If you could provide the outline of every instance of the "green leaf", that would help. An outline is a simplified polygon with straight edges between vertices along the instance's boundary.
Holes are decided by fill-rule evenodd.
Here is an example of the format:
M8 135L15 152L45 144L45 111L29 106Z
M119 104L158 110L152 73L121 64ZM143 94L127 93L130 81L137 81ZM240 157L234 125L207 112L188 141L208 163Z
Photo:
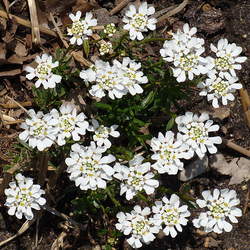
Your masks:
M89 42L87 39L83 41L83 47L86 57L90 56L89 55L90 49Z
M142 100L141 106L144 108L145 108L153 102L154 98L156 92L153 90L151 91L150 91L146 98Z
M112 106L108 104L100 102L96 102L95 104L94 102L95 107L96 107L103 110L110 111L112 110Z
M173 127L175 123L175 121L176 115L173 115L173 116L168 122L166 126L166 130L171 130Z

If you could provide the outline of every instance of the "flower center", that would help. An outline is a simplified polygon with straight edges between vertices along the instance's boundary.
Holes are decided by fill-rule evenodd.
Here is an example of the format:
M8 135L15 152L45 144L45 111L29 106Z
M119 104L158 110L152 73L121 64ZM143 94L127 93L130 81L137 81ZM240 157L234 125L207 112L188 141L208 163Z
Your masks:
M108 128L102 125L96 130L98 131L95 131L95 135L99 138L107 138L109 134L109 132L110 132Z
M183 55L181 56L180 61L180 67L185 71L191 71L194 67L198 65L198 56L192 53L193 54Z
M35 122L32 125L32 130L30 132L33 136L37 137L47 135L46 125L44 121L40 120Z
M133 19L131 25L134 28L139 31L140 30L144 29L147 24L147 20L146 16L142 15L144 14L136 13L138 14L134 14Z
M214 84L210 87L214 90L215 93L221 95L219 96L223 96L227 94L228 86L229 88L229 83L225 81L222 81L218 82L212 83Z
M69 115L64 115L60 117L59 122L59 126L63 132L68 133L66 132L70 132L74 129L75 125L75 119L72 115L68 114Z
M221 198L218 200L210 202L211 203L207 206L210 211L209 214L216 219L219 219L225 216L229 209L229 204L225 202L223 198Z
M129 173L127 183L129 186L133 186L136 190L141 190L143 185L143 181L142 174L143 173L136 171Z
M226 71L231 68L230 57L229 55L225 55L224 57L220 57L216 59L215 60L215 64L218 70L225 71Z
M192 140L197 141L204 142L204 138L207 137L207 131L204 126L200 126L199 124L195 125L196 124L192 125L188 133L188 134Z
M132 220L132 225L133 233L140 235L142 235L146 234L147 231L148 233L149 221L147 219L141 218L137 220L136 219L134 223Z
M114 72L110 71L107 72L102 74L97 81L98 81L99 85L100 88L108 90L113 88L113 86L117 84L117 76Z
M166 208L162 214L162 218L165 224L169 225L173 225L178 224L179 217L179 213L177 209L170 208Z
M36 69L37 73L39 74L39 78L42 79L46 79L46 75L47 76L50 74L51 70L51 66L49 64L45 63L42 63L38 65Z
M77 22L73 22L71 30L71 33L77 37L80 38L84 31L84 27L85 28L83 23L80 21L75 21Z

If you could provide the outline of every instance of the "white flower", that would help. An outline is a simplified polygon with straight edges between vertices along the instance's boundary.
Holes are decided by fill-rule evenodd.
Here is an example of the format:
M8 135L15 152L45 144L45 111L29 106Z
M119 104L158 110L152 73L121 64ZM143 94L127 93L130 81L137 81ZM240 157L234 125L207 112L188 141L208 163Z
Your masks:
M112 176L114 172L113 168L109 164L115 161L115 157L110 154L106 156L102 156L102 154L106 149L101 147L97 147L95 143L91 142L90 146L86 147L80 146L82 145L76 144L72 145L70 155L65 161L68 166L67 171L70 175L70 180L74 181L76 186L79 186L81 190L89 190L87 189L95 190L99 188L105 189L108 180L112 180Z
M178 139L179 136L180 138L180 134L177 134L177 141L176 139L175 141L175 136L173 132L169 131L167 131L165 135L165 136L161 133L158 134L158 138L154 137L151 141L151 150L155 153L150 157L157 162L152 165L153 168L157 170L160 174L167 173L171 175L176 175L178 172L178 170L183 170L184 163L180 160L183 159L188 159L192 157L193 156L193 152L189 150L189 146L186 144L180 139Z
M141 41L144 37L141 32L146 32L149 30L155 30L157 21L155 18L148 18L155 13L155 7L148 7L147 2L143 2L140 6L138 10L138 13L136 8L133 4L129 6L129 10L125 13L125 17L123 18L123 22L127 24L124 25L124 29L129 31L130 39L133 40L137 39Z
M182 233L182 225L187 225L188 220L185 218L190 216L187 205L180 206L180 200L178 196L174 194L172 194L169 200L165 197L163 197L162 201L156 201L155 204L156 205L152 207L153 214L154 212L155 214L153 218L154 219L156 224L160 226L163 225L163 231L165 235L169 235L170 234L172 238L176 237L178 231Z
M217 148L213 145L222 143L221 137L217 136L213 137L209 136L209 132L219 131L219 125L213 125L213 121L209 119L209 114L203 113L199 116L190 112L186 112L185 115L177 117L175 121L177 122L179 132L182 134L182 140L189 145L194 152L196 152L199 157L202 158L208 150L211 154L217 153Z
M111 24L107 24L104 29L104 33L108 35L110 37L111 37L115 34L116 30L117 32L116 27L114 23L109 23Z
M184 82L188 78L189 80L193 80L194 76L207 73L207 60L201 56L205 50L204 45L204 40L199 38L191 37L196 33L197 29L195 28L190 29L188 24L183 25L183 31L178 30L176 34L173 35L173 39L169 41L165 41L163 47L160 51L160 53L164 60L168 62L172 62L174 64L174 68L172 68L174 77L176 77L178 82Z
M130 235L131 233L131 237L127 239L127 242L134 248L138 248L142 247L142 243L144 243L148 244L154 240L155 238L154 234L157 234L159 231L159 226L155 225L153 219L148 217L150 215L151 211L149 207L145 207L143 210L140 206L136 205L132 211L130 212L132 213L127 213L119 212L116 217L118 218L118 222L116 225L117 230L121 231L125 235Z
M125 88L124 87L122 83L122 79L121 72L115 65L113 66L110 65L109 62L105 62L101 60L96 60L95 65L86 70L82 70L80 73L80 77L86 81L95 82L96 84L92 86L89 92L91 95L100 98L104 97L106 95L106 91L108 92L108 96L112 99L119 98L126 94Z
M209 232L222 233L224 230L229 233L232 229L232 225L226 221L227 217L233 223L238 223L237 217L242 216L242 210L236 207L240 202L235 191L227 189L222 189L220 192L218 189L214 189L213 193L209 190L201 192L204 200L198 199L196 202L200 208L207 208L208 211L201 213L198 218L193 220L194 226L198 228L203 227L205 232Z
M55 121L56 125L58 129L57 144L61 146L65 144L66 143L65 138L69 138L72 137L74 141L78 141L80 140L80 136L78 135L85 135L86 131L90 124L86 121L86 117L84 113L77 114L76 106L74 104L70 103L65 103L63 104L62 104L59 110L61 112L59 112L55 109L51 110L50 114L52 115Z
M129 161L129 167L122 165L121 166L118 162L113 169L117 172L113 175L122 182L120 186L121 187L120 191L120 195L122 195L126 192L126 198L127 200L131 200L137 193L143 190L145 190L146 194L149 195L154 193L155 189L159 186L159 182L156 180L152 178L154 178L154 174L150 171L151 164L149 162L143 163L142 163L144 159L141 155L136 155L133 159Z
M98 144L96 145L100 147L104 146L106 148L110 148L112 144L111 143L108 138L110 137L108 136L116 137L116 138L120 136L120 133L117 131L116 130L118 127L118 125L113 125L110 127L106 127L102 125L99 125L98 121L94 119L92 119L92 126L89 126L88 130L94 132L93 140Z
M219 39L218 43L216 48L212 43L210 46L211 50L216 54L216 58L209 57L207 58L208 62L208 65L210 69L209 74L213 74L216 72L221 72L229 71L233 77L237 76L236 75L235 70L240 70L241 68L241 63L245 62L248 58L239 56L242 52L242 48L238 46L234 43L230 44L227 39Z
M45 89L51 88L55 88L56 87L56 83L60 83L62 79L62 77L53 73L53 69L59 66L59 62L58 61L54 62L52 62L52 56L50 56L46 54L42 54L42 56L41 57L37 56L35 60L37 64L38 64L36 68L31 68L33 67L27 66L23 69L29 73L25 76L28 80L32 80L34 78L38 78L35 83L36 88L39 88L42 84Z
M72 36L70 40L70 43L73 44L77 43L77 45L82 45L83 41L84 40L88 39L88 36L91 36L93 32L92 31L91 27L96 26L97 24L97 20L93 18L93 14L91 12L87 12L84 19L81 19L81 11L77 11L76 14L77 15L71 14L69 16L73 23L72 24L71 28L69 28L67 29L69 37L70 36Z
M143 93L143 90L139 84L144 84L148 82L148 80L146 76L144 76L143 72L139 70L141 67L141 63L137 63L133 60L132 60L128 57L124 57L122 63L118 62L120 61L114 60L114 65L115 65L122 71L121 74L123 78L123 84L128 92L132 95L139 94Z
M9 207L8 214L12 216L15 215L18 219L22 219L23 215L27 220L32 220L34 215L33 214L32 209L39 210L40 210L40 206L42 206L46 203L45 199L41 197L41 196L46 193L40 188L40 185L37 185L33 184L33 179L24 177L22 174L17 174L15 177L16 181L11 182L10 181L9 186L11 188L5 189L5 194L7 197L6 201L5 206Z
M216 75L209 75L209 79L208 77L204 82L199 83L197 87L201 88L203 90L198 94L201 96L207 96L207 100L210 101L212 100L212 106L215 108L219 108L219 99L221 99L223 105L227 105L228 101L228 100L233 101L235 98L233 94L237 89L241 89L242 85L239 83L237 83L238 79L239 78L231 76L228 72L223 73L221 72L218 76Z
M55 140L58 132L58 130L55 126L56 124L52 116L49 114L44 115L43 112L40 111L37 113L32 109L28 111L28 113L29 117L20 126L20 127L25 130L21 133L19 135L20 140L27 142L28 141L30 147L35 148L37 147L38 151L42 151L47 148L51 147Z
M103 55L108 54L112 52L112 43L110 42L101 41L100 43L100 47L99 49L100 55Z

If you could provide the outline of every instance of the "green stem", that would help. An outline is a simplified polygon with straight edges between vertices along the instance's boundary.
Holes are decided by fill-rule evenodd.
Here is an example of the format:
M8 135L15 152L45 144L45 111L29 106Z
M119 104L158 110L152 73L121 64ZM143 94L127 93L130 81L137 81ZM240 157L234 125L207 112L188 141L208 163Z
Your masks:
M106 191L107 194L116 207L120 207L121 205L119 201L115 199L115 198L111 192L109 188L110 187L106 187L105 191Z
M148 202L148 200L143 194L139 193L137 194L138 198L139 198L144 201L147 202Z

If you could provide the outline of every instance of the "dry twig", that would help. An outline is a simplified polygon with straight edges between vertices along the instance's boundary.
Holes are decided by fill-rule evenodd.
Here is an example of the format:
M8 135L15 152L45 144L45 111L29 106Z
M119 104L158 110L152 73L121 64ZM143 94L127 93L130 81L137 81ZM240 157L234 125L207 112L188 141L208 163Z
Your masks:
M6 19L14 19L17 23L26 27L30 28L32 27L31 22L16 16L11 14L7 14L5 11L1 10L0 11L0 17L2 17ZM54 31L49 29L42 26L39 26L39 28L40 32L54 37L57 37L56 31L55 33Z
M244 113L246 118L248 127L250 128L250 99L248 93L248 91L247 90L243 88L244 89L240 89L239 94L240 92L241 101L243 108Z
M223 143L228 147L248 157L250 157L250 151L230 141L226 139L223 139Z
M158 18L158 21L157 26L161 26L165 20L174 15L175 15L184 9L189 2L189 0L184 0L181 4L172 10L168 12L162 16Z
M124 0L121 2L115 7L110 11L110 15L113 15L117 13L127 5L131 0Z

